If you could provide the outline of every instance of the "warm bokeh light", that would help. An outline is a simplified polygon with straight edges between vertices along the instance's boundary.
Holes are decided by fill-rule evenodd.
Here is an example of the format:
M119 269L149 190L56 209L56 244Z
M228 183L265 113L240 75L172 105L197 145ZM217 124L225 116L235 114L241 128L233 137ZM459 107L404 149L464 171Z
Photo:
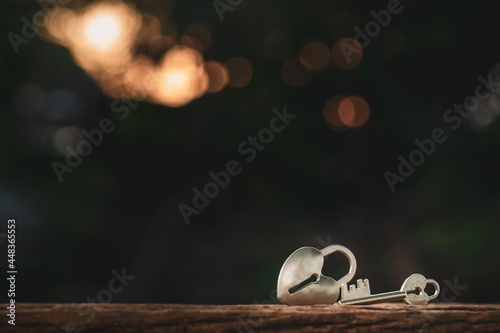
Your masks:
M153 91L152 98L156 101L172 107L177 107L182 106L199 97L205 93L208 87L208 76L204 69L203 59L200 53L196 50L181 46L177 46L167 51L160 63L157 74L158 82L157 88Z
M192 24L185 31L184 35L193 39L197 41L194 42L200 47L199 52L203 52L211 46L212 42L212 36L209 30L205 26L197 24Z
M153 55L158 55L175 45L178 33L177 28L173 23L169 21L165 22L160 20L159 18L152 15L142 13L142 24L137 36L138 45L142 48L148 51L148 54Z
M173 94L181 93L187 89L189 84L189 76L188 71L182 69L180 70L173 70L167 71L163 73L163 84L170 89Z
M350 96L345 98L340 102L338 111L340 120L346 125L350 127L359 127L364 125L368 119L370 114L370 109L366 101L362 97L358 96Z
M68 47L78 64L97 80L104 92L114 97L126 95L138 99L146 99L172 107L179 107L203 95L207 90L214 92L222 90L228 84L228 70L219 63L209 63L206 68L210 73L210 84L201 53L212 44L212 36L207 28L198 24L190 25L178 40L176 28L170 24L162 27L158 19L150 15L142 15L130 5L117 1L91 4L78 11L57 8L50 17L47 27L47 34L49 38ZM245 86L251 78L251 68L247 61L241 58L234 58L229 62L233 69L232 80L234 86ZM164 52L168 49L157 65L146 55L136 55L134 47L139 44L154 53ZM166 31L168 35L163 35L161 31Z
M63 45L69 46L71 34L70 30L74 25L76 19L76 15L74 11L64 8L59 7L52 10L46 18L45 30L40 30L39 33L44 37L48 39Z
M330 61L330 51L328 47L324 43L318 42L311 42L302 47L299 53L299 59L303 66L311 70L316 70L325 69L329 65Z
M186 46L190 48L194 49L200 52L200 53L203 52L204 48L202 44L197 38L185 35L181 37L178 42L181 45Z
M49 36L69 48L77 63L91 74L98 79L102 71L117 73L123 71L124 66L131 62L132 56L132 46L141 25L141 15L132 7L120 2L101 2L89 5L79 12L75 12L63 9L55 9L49 19L46 27Z
M99 13L94 17L90 18L84 27L84 37L89 45L102 52L105 52L114 46L114 45L119 39L122 32L122 27L119 18L115 15L108 13Z
M339 106L341 102L345 97L340 95L336 95L326 101L324 107L323 111L324 115L326 121L329 126L336 130L344 130L348 128L341 120L338 112Z
M150 93L155 90L158 84L157 70L156 66L150 58L143 56L139 56L129 65L123 77L123 81L129 95L136 99L146 99Z
M208 76L209 80L209 84L207 92L211 93L215 93L223 90L228 83L229 79L229 74L227 68L222 64L218 62L212 61L208 61L205 65L205 70Z
M246 86L250 81L252 77L252 68L249 62L245 58L239 57L234 57L226 61L225 65L229 72L229 85L233 87L238 88Z
M298 58L292 58L285 62L282 67L281 72L282 77L285 83L293 87L300 87L306 85L309 81L312 75L310 71L305 68L301 63Z
M366 123L369 117L370 113L369 107L366 101L361 96L352 96L346 97L337 95L326 101L323 111L325 119L328 124L336 130L344 130L350 127L354 128L362 126Z
M188 26L182 35L178 36L177 27L171 22L164 22L152 15L139 13L133 5L118 1L109 2L105 1L87 5L77 10L57 8L51 12L43 36L63 45L69 49L77 64L89 73L97 82L105 93L116 98L131 97L137 100L147 100L173 107L180 107L202 96L205 92L215 93L224 89L228 84L234 87L245 87L252 79L252 68L248 60L240 57L234 57L228 60L225 65L214 61L206 63L202 55L212 44L212 36L208 28L203 25L194 23ZM160 60L157 64L153 59L161 56Z
M350 126L353 122L355 118L356 111L354 105L349 98L345 98L340 101L338 108L338 116L341 122L345 125Z
M351 69L357 67L362 60L363 56L363 50L357 41L351 38L343 38L335 43L333 47L332 54L332 58L335 64L340 67L344 69Z

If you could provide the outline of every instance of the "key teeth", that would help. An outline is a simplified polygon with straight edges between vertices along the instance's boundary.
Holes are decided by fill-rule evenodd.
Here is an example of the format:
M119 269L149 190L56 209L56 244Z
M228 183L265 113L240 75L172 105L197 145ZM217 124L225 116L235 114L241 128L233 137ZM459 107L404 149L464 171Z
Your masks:
M363 289L368 289L370 288L368 279L358 279L355 286L355 284L353 284L349 285L349 289L348 292L352 292L356 290ZM345 290L347 291L346 288Z
M369 279L358 279L355 284L347 285L349 284L342 284L341 289L341 300L347 300L370 296L371 292L370 291Z
M364 279L363 284L363 288L368 289L370 288L369 284L369 280L368 279Z

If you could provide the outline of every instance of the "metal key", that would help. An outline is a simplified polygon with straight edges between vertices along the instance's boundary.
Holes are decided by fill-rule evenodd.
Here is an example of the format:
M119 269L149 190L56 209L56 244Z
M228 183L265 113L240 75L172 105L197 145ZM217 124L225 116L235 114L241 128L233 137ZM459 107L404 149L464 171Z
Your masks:
M427 279L422 274L411 274L404 282L400 290L392 292L370 295L369 283L368 280L358 280L358 288L354 289L354 285L351 285L347 291L347 284L342 284L342 297L338 304L370 304L403 300L409 304L414 305L427 304L438 296L440 291L439 285L435 280ZM427 284L431 284L434 286L435 290L434 294L430 296L424 291Z

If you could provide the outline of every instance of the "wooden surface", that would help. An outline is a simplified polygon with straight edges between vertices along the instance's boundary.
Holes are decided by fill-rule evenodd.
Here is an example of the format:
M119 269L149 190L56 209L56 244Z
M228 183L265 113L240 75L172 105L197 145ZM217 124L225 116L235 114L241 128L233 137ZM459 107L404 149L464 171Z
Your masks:
M16 326L8 325L5 310L6 304L0 305L4 309L0 326L0 332L123 332L288 332L452 332L500 332L500 305L486 305L451 303L432 304L425 306L411 306L401 302L395 303L361 306L354 305L348 306L333 305L329 306L244 305L189 305L167 304L92 304L49 304L41 304L21 303L16 305Z

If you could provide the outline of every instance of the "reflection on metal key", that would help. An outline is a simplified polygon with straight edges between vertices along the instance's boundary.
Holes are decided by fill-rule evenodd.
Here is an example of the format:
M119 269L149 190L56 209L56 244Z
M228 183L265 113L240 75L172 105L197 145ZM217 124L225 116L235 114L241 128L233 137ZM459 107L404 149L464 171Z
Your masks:
M392 292L370 295L369 281L364 279L364 282L358 279L358 286L355 290L354 285L350 286L348 291L346 283L342 285L342 294L339 304L370 304L403 300L409 304L414 305L427 304L438 296L440 291L439 285L435 280L427 279L422 274L411 274L404 282L400 290ZM431 284L434 286L435 290L434 294L430 296L424 291L427 284Z

